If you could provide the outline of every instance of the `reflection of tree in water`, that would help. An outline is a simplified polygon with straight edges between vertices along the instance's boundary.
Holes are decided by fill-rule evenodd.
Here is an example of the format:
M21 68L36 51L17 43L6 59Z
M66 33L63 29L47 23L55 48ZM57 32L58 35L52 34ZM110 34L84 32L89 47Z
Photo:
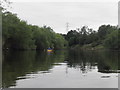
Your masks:
M118 69L118 54L115 50L114 52L112 51L98 51L100 52L94 51L69 51L68 60L67 58L68 62L68 65L69 67L80 68L80 69L82 73L86 73L91 71L96 68L97 65L97 67L99 72L108 72L113 71Z
M49 73L49 69L51 69L52 68L54 63L56 63L63 62L65 58L64 56L64 52L59 52L61 51L57 52L57 51L53 53L50 54L52 55L49 55L45 52L27 51L15 51L11 52L4 52L3 57L3 74L2 72L3 76L3 88L7 88L11 86L15 86L16 84L16 80L20 79L24 79L29 78L26 75L26 74L37 73L40 71L42 73Z
M31 73L35 74L34 73L42 72L40 73L49 73L49 70L55 65L58 63L64 62L67 63L66 72L67 74L68 72L67 68L71 67L75 68L79 70L84 74L93 70L97 67L99 72L103 72L111 70L117 70L118 68L118 53L114 52L108 52L110 51L105 52L103 51L99 52L95 51L67 51L69 52L63 51L56 51L52 53L49 56L46 52L26 51L16 51L12 52L4 52L3 55L3 87L8 88L6 87L15 86L16 84L16 80L21 79L25 79L29 77L26 77L26 75Z
M116 51L105 51L107 52L102 52L101 55L101 57L99 57L99 61L97 62L99 62L98 67L98 72L107 73L113 73L111 72L115 73L119 70L118 65L119 67L118 63L119 59L118 56L120 52Z
M82 73L87 73L87 72L92 70L93 66L95 66L94 63L96 59L94 59L93 54L93 53L81 51L69 51L68 60L68 65L69 67L80 68L80 69Z

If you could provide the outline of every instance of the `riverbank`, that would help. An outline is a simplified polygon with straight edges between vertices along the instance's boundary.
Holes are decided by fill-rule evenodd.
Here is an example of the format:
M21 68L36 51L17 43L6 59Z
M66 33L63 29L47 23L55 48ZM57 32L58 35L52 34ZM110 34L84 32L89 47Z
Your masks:
M85 44L87 45L79 46L81 45L76 45L72 47L70 47L70 49L75 50L105 50L106 48L102 45L98 45L93 47L92 44Z
M77 45L70 47L69 48L69 49L74 50L109 50L116 51L120 51L119 49L109 49L105 47L102 45L92 46L92 44L85 44L87 45L79 46L81 45Z

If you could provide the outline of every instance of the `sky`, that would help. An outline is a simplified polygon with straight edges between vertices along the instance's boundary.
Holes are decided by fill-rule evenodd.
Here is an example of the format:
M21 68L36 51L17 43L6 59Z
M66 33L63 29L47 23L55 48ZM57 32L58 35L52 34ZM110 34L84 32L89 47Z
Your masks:
M85 25L89 27L95 29L93 30L98 30L98 27L104 24L118 25L118 0L83 0L71 0L63 2L63 0L50 0L48 3L48 0L44 0L44 2L41 0L29 0L24 1L20 0L16 0L18 2L15 2L15 0L11 0L13 2L11 5L12 9L11 7L10 12L11 10L14 14L15 12L19 18L23 20L27 21L28 24L31 24L40 26L40 27L44 25L50 26L56 33L67 33L66 26L67 21L69 24L69 30L73 30L77 28L80 28ZM57 1L59 2L56 2Z
M9 1L16 2L118 2L120 0L11 0Z

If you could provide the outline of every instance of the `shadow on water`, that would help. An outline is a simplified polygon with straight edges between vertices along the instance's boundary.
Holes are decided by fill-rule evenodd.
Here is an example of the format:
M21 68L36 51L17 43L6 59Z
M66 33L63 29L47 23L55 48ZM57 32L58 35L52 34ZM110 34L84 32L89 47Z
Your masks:
M54 63L63 62L64 60L64 52L59 52L49 53L49 54L45 52L35 51L14 51L10 52L4 52L3 59L3 87L5 87L14 86L16 83L16 79L22 79L18 77L25 76L25 75L30 73L32 74L37 73L39 71L44 72L42 73L49 72L49 69L51 69Z
M78 68L83 72L81 73L86 73L92 71L90 70L94 70L97 66L98 70L98 72L105 73L112 73L117 71L118 69L118 55L119 53L115 51L79 51L68 51L63 50L59 51L55 51L51 53L36 51L13 51L3 52L3 88L7 88L11 86L16 86L16 81L20 79L26 79L29 77L24 77L28 74L37 74L38 72L45 73L53 73L49 70L55 67L53 66L60 65L60 63L67 63L67 67L72 68Z
M107 73L114 73L118 72L119 65L117 64L119 64L118 59L119 59L118 56L120 53L120 52L116 51L69 51L69 55L67 59L68 63L68 66L71 67L80 68L83 72L83 73L89 70L90 72L90 70L95 68L96 65L98 68L98 72Z

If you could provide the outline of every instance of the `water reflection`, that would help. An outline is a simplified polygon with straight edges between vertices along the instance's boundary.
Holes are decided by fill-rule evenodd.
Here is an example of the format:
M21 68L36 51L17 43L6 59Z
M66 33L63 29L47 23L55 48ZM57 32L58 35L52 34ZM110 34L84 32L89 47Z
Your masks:
M91 71L91 69L94 69L97 64L98 70L98 72L107 73L116 72L117 69L118 71L118 65L119 67L118 62L118 56L120 53L117 51L69 51L68 60L68 66L71 67L79 68L84 72L82 73L89 71Z
M58 66L62 68L63 67L67 68L66 69L65 72L66 74L69 73L69 68L73 68L76 69L83 74L90 72L94 70L98 70L98 72L105 73L111 73L115 72L115 74L117 69L118 71L118 55L119 53L115 51L77 51L62 50L60 51L55 51L51 53L37 51L14 51L4 52L3 55L3 87L6 88L13 86L16 86L16 82L17 80L33 78L36 75L47 73L53 73L52 70L53 69ZM100 78L106 78L104 77L110 78L107 76L103 76ZM31 76L32 74L32 78Z

